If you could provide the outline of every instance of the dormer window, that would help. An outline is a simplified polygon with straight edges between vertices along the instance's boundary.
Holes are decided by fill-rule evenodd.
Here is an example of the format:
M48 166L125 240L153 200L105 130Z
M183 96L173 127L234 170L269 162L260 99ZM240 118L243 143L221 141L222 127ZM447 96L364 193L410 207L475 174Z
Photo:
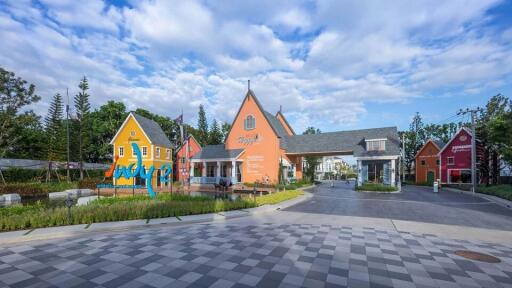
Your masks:
M367 151L384 151L385 149L385 147L386 139L370 139L366 140L366 147Z
M244 121L244 129L246 130L250 130L255 129L255 119L252 115L248 115Z

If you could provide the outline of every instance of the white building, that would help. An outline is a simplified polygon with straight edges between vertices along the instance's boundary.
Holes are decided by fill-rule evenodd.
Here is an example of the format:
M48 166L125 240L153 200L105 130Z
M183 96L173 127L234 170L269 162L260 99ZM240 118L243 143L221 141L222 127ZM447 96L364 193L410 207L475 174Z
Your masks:
M326 180L329 176L332 177L332 176L337 177L341 176L340 173L341 170L348 170L351 166L340 157L332 156L323 156L321 162L316 166L315 173L315 180Z

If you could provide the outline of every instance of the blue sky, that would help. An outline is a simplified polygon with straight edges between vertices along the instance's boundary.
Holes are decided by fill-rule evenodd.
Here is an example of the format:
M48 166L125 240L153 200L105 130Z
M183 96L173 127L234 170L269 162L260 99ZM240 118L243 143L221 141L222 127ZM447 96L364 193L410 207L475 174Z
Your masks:
M267 110L274 112L282 105L283 111L297 132L310 125L328 131L388 126L406 128L415 112L420 112L427 123L442 123L461 108L481 106L493 95L501 93L512 97L512 3L498 0L434 1L169 1L160 0L124 1L66 1L62 0L18 1L0 1L0 66L35 84L42 101L31 108L41 115L45 114L50 98L57 92L64 94L68 86L71 96L76 93L78 81L85 74L90 80L92 105L97 108L108 100L123 101L131 110L139 107L174 118L184 109L186 122L195 124L198 105L204 104L210 118L231 122L246 91L247 79L251 79L251 87Z

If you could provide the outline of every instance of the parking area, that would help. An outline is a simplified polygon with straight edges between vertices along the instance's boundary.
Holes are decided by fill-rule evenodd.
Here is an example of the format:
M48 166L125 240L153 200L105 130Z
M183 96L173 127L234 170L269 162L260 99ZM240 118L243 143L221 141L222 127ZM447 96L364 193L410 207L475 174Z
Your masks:
M328 182L308 191L315 196L309 200L284 210L288 211L321 214L382 218L443 224L512 231L512 210L481 198L466 194L443 190L439 193L433 193L431 187L407 186L403 187L401 193L382 193L358 192L354 190L354 183L334 182L333 188Z

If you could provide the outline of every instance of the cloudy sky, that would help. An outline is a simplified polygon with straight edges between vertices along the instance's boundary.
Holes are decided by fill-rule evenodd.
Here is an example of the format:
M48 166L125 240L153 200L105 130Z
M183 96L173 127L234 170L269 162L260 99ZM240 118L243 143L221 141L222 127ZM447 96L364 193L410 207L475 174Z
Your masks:
M57 92L64 94L67 86L73 96L80 78L85 74L90 80L92 105L97 108L108 100L123 101L131 110L140 107L174 118L184 109L186 122L195 124L198 104L204 104L210 118L231 122L247 90L247 79L251 79L251 87L267 110L274 112L282 105L283 111L298 132L311 125L327 131L387 126L406 128L415 111L420 112L427 122L441 123L455 114L459 108L482 106L494 94L512 95L512 3L494 0L440 1L191 1L128 1L0 0L0 66L35 84L42 101L32 108L44 116L50 98Z

